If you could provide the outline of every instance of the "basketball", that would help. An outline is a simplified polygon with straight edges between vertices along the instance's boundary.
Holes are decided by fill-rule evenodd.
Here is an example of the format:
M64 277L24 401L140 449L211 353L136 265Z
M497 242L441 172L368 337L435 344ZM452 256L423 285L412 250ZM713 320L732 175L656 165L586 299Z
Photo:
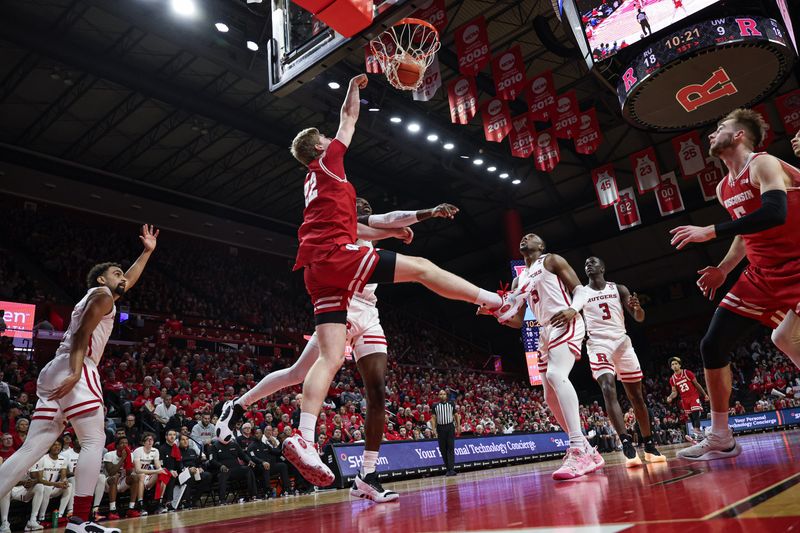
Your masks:
M422 67L417 63L409 59L399 62L397 68L397 78L402 85L409 87L416 86L423 74Z

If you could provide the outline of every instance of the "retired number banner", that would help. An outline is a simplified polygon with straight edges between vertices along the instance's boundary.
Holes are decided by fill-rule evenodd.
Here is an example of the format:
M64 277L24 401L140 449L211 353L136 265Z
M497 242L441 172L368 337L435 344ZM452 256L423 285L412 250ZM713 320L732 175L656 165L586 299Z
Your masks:
M511 122L510 113L507 104L504 100L498 98L494 98L485 102L482 108L482 115L485 137L487 141L494 142L501 142L508 134L511 128Z
M499 54L492 59L492 69L496 92L497 96L505 100L515 100L525 85L525 68L520 45L516 45L507 51Z
M539 74L531 80L527 81L525 85L525 99L528 105L532 120L542 122L549 121L555 105L556 94L552 75L552 71L548 70Z
M619 193L616 180L614 168L612 164L608 164L601 167L596 168L592 170L592 178L594 187L598 201L599 206L604 209L609 207L618 201L619 197Z
M662 217L685 210L684 205L676 177L674 172L670 172L664 174L660 183L655 192L660 213Z
M641 219L638 207L632 187L628 187L619 191L619 200L614 206L617 220L620 230L628 229L637 226L641 224Z
M455 33L455 38L460 72L465 75L474 76L490 61L490 51L485 19L481 16L471 21L457 29Z
M705 169L697 175L699 184L705 201L712 201L717 200L717 186L723 178L725 174L721 163L717 158L707 157L707 164Z
M692 131L682 135L678 136L672 139L673 148L680 165L681 172L684 179L688 179L700 172L705 168L705 159L698 131Z
M659 184L661 180L656 158L656 153L654 147L650 147L630 155L631 168L632 167L638 191L640 195L655 189Z

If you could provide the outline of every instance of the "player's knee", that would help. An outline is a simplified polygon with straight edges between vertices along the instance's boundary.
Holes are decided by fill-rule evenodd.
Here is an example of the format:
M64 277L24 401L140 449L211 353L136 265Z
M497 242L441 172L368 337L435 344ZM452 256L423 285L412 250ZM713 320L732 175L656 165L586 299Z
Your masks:
M366 393L368 408L373 406L377 407L384 408L385 392L385 385L382 379L379 383L372 383L364 388Z
M408 265L410 271L416 279L425 279L436 267L430 260L420 257L408 257Z
M704 368L711 369L715 369L722 368L728 365L730 361L730 356L722 344L721 340L717 336L707 332L700 342L700 347L701 355L703 360Z
M301 368L297 365L293 365L288 372L289 383L287 383L287 386L296 385L302 383L310 367L306 368Z
M550 386L554 388L554 389L567 378L560 372L554 369L548 369L545 375L545 378Z
M786 328L779 327L772 331L771 339L773 343L777 348L785 353L787 353L788 350L795 341L792 337L791 332Z
M616 386L612 379L609 379L601 377L597 380L604 398L616 399Z

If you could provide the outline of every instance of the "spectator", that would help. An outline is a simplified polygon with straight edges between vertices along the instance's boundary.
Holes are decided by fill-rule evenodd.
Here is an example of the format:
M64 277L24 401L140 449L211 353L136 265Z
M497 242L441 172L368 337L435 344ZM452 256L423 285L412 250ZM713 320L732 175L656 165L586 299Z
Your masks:
M247 486L247 493L250 500L256 500L256 484L253 469L255 464L248 455L244 453L235 440L231 440L228 444L224 444L214 438L211 444L210 464L218 470L218 495L220 503L224 505L226 501L228 486L228 482L244 480ZM240 464L240 460L245 464Z
M211 415L208 413L203 413L201 417L201 421L192 428L191 435L192 440L201 444L206 449L210 444L215 435L214 432L214 426L211 422Z
M14 445L14 441L13 436L9 433L5 433L0 436L0 459L5 460L9 458L17 449Z

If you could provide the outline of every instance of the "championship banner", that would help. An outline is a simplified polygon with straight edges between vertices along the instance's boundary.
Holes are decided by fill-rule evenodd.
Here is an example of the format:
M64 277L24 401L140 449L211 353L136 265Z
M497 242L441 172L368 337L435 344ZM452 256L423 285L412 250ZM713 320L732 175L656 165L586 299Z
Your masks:
M557 97L553 111L552 122L556 137L565 139L573 138L577 131L578 127L578 121L579 109L575 90L571 90L566 93Z
M450 82L447 89L451 118L451 122L455 124L467 125L477 113L478 105L478 101L477 90L474 77L457 77Z
M708 157L705 169L697 175L698 181L705 201L714 201L718 200L716 192L718 183L723 179L725 172L720 161L716 158Z
M660 183L656 189L655 192L660 213L662 217L682 211L685 209L678 183L674 172L670 172L664 174Z
M771 144L774 140L774 128L770 121L770 116L766 104L763 103L753 107L752 109L760 114L763 118L767 125L766 135L760 146L755 148L762 150L766 150Z
M637 203L634 195L633 186L619 191L619 200L614 206L617 220L620 230L628 229L637 226L641 224L641 219Z
M418 89L413 91L412 94L413 100L418 101L429 101L435 94L442 85L438 58L434 56L433 60L427 69L424 76L423 83Z
M655 189L659 185L661 178L658 166L656 153L654 147L650 147L630 155L631 168L632 167L638 192L641 195Z
M528 158L533 154L535 143L535 131L531 123L527 114L512 118L512 127L509 135L509 139L511 146L511 152L512 156L520 158Z
M775 99L775 104L784 126L785 132L788 137L793 137L800 128L800 89L796 89L788 93L780 96Z
M484 103L481 109L484 131L486 140L492 142L501 142L508 134L511 128L511 122L510 113L507 104L504 100L497 98L492 98Z
M612 164L608 164L601 167L596 168L592 170L592 178L594 187L598 201L599 206L604 209L610 207L619 200L619 193L616 181L615 172L614 168Z
M490 53L489 42L485 19L482 15L457 29L455 33L455 37L459 66L459 70L463 75L474 76L485 66L490 62Z
M538 75L531 80L527 81L525 85L525 99L528 105L531 116L531 120L544 122L550 120L550 114L555 104L556 93L552 75L552 71L548 70Z
M700 137L698 131L692 131L682 135L678 136L672 139L673 148L680 165L682 175L684 179L688 179L700 172L705 168L705 160L703 151L701 145Z
M574 139L575 149L577 153L584 154L592 154L597 150L602 142L601 130L596 115L596 111L594 107L579 115L579 122L577 131Z
M371 46L368 44L364 47L365 57L365 72L369 74L380 74L384 72L381 65L377 58L374 54Z
M552 128L539 132L536 136L536 143L534 148L535 166L538 170L545 172L552 172L560 160L560 150L556 139L552 132Z
M522 90L525 84L525 65L523 59L520 45L516 45L507 51L500 54L492 59L492 71L496 92L496 96L505 100L515 100Z
M415 12L411 17L427 21L433 25L441 35L446 28L448 19L447 18L447 12L445 4L445 0L430 0L426 3L423 3L422 7Z

